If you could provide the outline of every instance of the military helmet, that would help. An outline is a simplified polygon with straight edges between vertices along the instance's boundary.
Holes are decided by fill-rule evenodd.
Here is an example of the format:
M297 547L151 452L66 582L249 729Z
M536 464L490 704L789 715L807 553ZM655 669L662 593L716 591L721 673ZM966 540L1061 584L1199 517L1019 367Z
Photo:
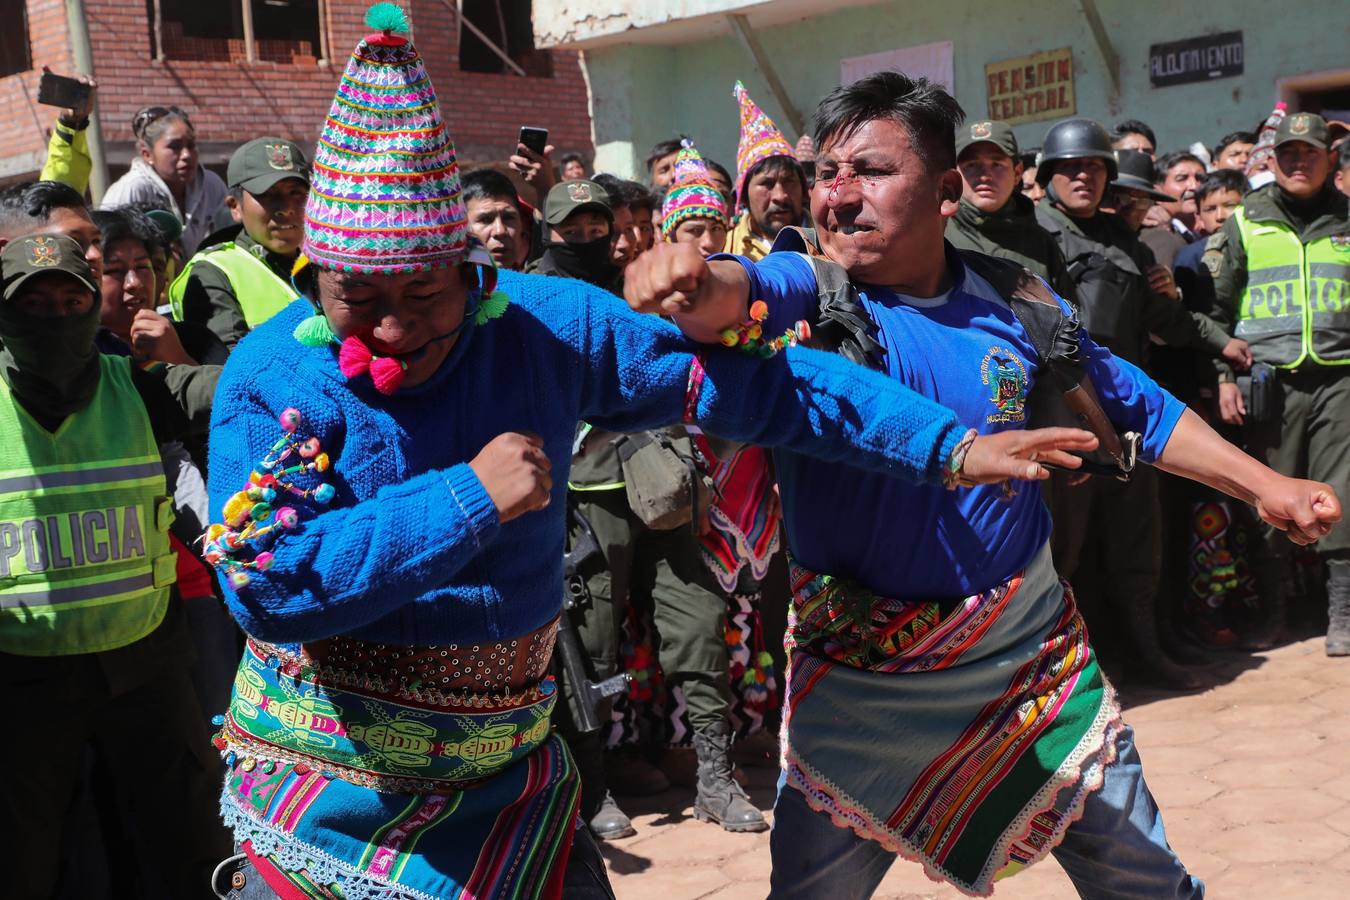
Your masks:
M1102 125L1093 120L1085 118L1071 118L1055 123L1047 133L1037 161L1038 167L1036 175L1036 181L1044 187L1049 181L1053 171L1046 164L1057 160L1089 158L1099 158L1105 161L1108 173L1108 181L1116 180L1118 173L1117 161L1109 134Z

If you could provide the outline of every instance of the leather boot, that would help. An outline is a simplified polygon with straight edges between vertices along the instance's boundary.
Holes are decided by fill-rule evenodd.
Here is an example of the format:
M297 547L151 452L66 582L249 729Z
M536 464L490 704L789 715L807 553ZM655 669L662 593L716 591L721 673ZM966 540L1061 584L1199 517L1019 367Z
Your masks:
M749 801L747 794L733 778L729 754L731 742L730 724L724 720L694 734L694 742L698 760L698 779L694 813L696 819L719 824L728 832L758 832L767 830L769 826L760 812Z
M620 808L610 792L606 790L598 810L587 822L592 833L598 840L609 841L636 835L636 831L630 819Z
M1350 656L1350 560L1332 560L1327 562L1328 574L1327 591L1329 621L1326 640L1326 656L1334 657Z
M1255 572L1258 592L1258 608L1252 612L1251 619L1242 630L1240 648L1246 650L1261 651L1272 649L1280 642L1286 629L1288 601L1291 576L1288 563L1284 559L1271 557L1259 559Z

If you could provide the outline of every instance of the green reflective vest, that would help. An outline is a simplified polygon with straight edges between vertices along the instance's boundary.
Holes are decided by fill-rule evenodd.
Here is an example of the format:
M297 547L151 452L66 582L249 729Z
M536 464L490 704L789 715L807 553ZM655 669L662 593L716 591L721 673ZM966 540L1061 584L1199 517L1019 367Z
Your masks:
M266 263L248 251L230 241L200 251L189 260L182 271L169 286L168 295L176 321L183 321L182 301L194 265L205 264L211 265L223 272L229 280L246 322L250 329L256 328L297 299L294 288L269 268Z
M54 434L40 425L16 401L7 385L0 379L0 545L0 652L30 656L52 656L88 653L118 648L145 637L161 623L167 609L170 585L176 580L176 558L170 547L168 530L174 516L162 465L145 406L131 379L130 359L102 355L99 387L88 407L66 419Z
M1324 366L1350 365L1350 242L1345 235L1323 236L1305 245L1289 225L1280 221L1250 221L1241 208L1235 214L1247 260L1246 286L1240 299L1236 336L1249 342L1254 359L1286 369L1308 364Z

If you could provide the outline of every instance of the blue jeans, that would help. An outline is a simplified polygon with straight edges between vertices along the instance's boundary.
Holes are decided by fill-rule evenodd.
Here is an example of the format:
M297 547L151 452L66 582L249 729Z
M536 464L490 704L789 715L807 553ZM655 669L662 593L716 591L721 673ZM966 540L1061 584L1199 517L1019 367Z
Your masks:
M1052 851L1084 900L1198 900L1204 896L1203 883L1189 874L1167 842L1161 815L1145 783L1131 728L1125 725L1117 739L1117 761L1106 770L1102 787L1087 797L1081 818L1069 826L1061 843ZM833 900L863 900L871 896L897 856L873 841L858 837L852 830L835 826L827 816L811 809L800 791L790 787L780 778L771 837L772 874L770 900L829 897Z

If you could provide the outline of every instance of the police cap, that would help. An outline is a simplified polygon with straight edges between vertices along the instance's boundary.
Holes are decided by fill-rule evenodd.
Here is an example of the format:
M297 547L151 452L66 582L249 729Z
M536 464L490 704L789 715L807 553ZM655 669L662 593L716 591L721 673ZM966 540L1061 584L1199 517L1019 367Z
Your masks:
M278 182L288 178L297 178L309 184L310 180L309 163L300 147L295 143L276 137L261 137L249 141L238 148L230 158L227 169L227 183L230 188L241 188L254 196L263 194Z
M17 238L9 242L0 252L0 281L3 285L3 300L8 301L17 293L23 284L36 277L59 273L73 278L96 295L98 290L82 247L75 240L63 235L37 234Z
M1016 158L1019 153L1018 145L1012 127L1005 122L994 120L980 120L964 126L957 130L955 149L958 160L965 150L978 143L989 143L997 147L1010 157Z
M545 204L544 215L545 222L552 226L559 225L574 213L585 210L597 212L612 221L613 215L609 195L601 185L589 180L562 181L554 185L548 193Z

